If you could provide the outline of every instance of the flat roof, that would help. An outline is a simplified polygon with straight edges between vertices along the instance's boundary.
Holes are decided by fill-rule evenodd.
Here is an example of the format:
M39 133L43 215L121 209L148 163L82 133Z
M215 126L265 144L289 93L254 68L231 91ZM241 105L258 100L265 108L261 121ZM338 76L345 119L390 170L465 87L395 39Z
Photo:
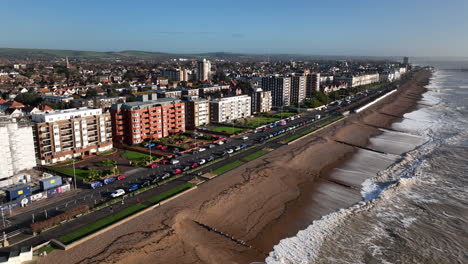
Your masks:
M115 110L120 109L135 110L154 107L161 106L166 106L172 104L177 104L182 103L182 101L178 99L169 97L170 98L158 98L157 100L141 101L130 102L119 104L113 104L111 108Z

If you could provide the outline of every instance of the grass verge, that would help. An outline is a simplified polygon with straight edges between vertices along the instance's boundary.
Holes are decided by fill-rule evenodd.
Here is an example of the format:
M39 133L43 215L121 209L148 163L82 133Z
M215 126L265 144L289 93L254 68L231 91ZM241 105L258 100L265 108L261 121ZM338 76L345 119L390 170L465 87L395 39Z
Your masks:
M62 243L68 244L94 232L98 230L106 227L122 219L131 215L148 207L147 205L141 204L136 204L131 206L113 214L106 217L100 219L95 222L82 227L77 230L62 236L58 238Z
M122 157L132 161L139 162L139 161L143 161L147 158L149 158L149 155L144 153L136 152L137 151L126 150L122 155Z
M120 211L100 219L93 223L84 226L75 231L71 232L60 237L59 238L60 241L66 244L69 244L75 241L99 230L106 227L127 217L144 209L148 208L150 206L143 204L139 203L126 208ZM162 193L154 196L148 199L147 201L153 204L156 204L171 197L184 191L194 186L195 184L187 182ZM106 206L111 204L109 202Z
M47 253L45 254L48 254L55 249L52 245L48 245L48 246L43 247L38 250L38 255L40 255L45 252Z
M171 197L184 191L194 186L195 184L187 182L187 183L182 184L171 189L160 194L158 194L146 200L153 204L156 204Z
M263 149L248 155L242 158L241 160L247 162L251 161L259 157L264 155L270 151L266 150Z
M243 162L238 160L233 162L232 162L225 165L212 171L213 174L219 175L224 173L237 167L238 167L245 163Z
M51 166L47 167L46 168L52 171L55 171L66 175L70 177L74 177L74 173L73 168L63 168L49 167ZM88 177L89 171L90 170L87 170L75 168L76 177L83 178L81 179L85 179Z
M323 127L339 120L345 116L337 116L337 117L319 124L317 127L313 127L302 132L296 135L291 136L284 140L283 141L284 143L288 143L302 137L311 133Z

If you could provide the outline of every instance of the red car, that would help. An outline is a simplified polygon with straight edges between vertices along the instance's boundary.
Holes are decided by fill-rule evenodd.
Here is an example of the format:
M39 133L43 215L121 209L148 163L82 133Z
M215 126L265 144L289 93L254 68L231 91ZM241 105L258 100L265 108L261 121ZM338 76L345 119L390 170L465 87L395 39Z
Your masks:
M152 163L150 166L150 168L157 168L158 166L158 164L156 163Z
M165 159L161 161L161 164L165 164L169 163L169 160Z
M177 170L173 171L173 174L176 175L182 173L182 170L180 169L175 169Z
M191 168L195 168L199 166L199 164L197 163L193 163L191 166Z
M154 148L159 149L163 147L164 146L160 144L158 145Z
M163 146L162 145L161 150L165 150L169 147L166 146Z
M121 180L126 178L126 176L124 175L119 175L115 178L118 180Z

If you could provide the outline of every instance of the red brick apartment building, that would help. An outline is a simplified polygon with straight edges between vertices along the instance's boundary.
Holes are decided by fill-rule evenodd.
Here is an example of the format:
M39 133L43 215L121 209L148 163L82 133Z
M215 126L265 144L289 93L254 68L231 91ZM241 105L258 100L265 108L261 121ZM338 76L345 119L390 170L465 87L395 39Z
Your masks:
M155 100L146 100L112 105L110 110L112 122L113 134L113 140L115 144L126 144L131 145L141 143L145 141L154 140L181 132L185 132L185 107L183 101L173 98L162 98Z

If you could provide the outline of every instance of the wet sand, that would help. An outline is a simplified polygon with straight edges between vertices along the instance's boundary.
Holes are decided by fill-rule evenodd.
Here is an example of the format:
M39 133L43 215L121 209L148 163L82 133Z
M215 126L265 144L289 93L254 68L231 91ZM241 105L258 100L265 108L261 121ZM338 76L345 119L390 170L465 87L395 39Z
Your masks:
M55 250L47 258L41 259L38 263L239 263L262 262L273 247L280 239L294 235L322 216L338 209L348 207L361 199L359 191L355 186L360 180L342 177L338 180L329 177L331 170L342 165L351 158L359 148L350 145L367 146L370 138L380 134L379 128L388 127L405 113L411 111L425 90L424 85L428 82L429 73L418 73L414 79L401 87L399 91L364 111L291 145L287 145L201 185L197 190L179 198L70 250L65 251Z

